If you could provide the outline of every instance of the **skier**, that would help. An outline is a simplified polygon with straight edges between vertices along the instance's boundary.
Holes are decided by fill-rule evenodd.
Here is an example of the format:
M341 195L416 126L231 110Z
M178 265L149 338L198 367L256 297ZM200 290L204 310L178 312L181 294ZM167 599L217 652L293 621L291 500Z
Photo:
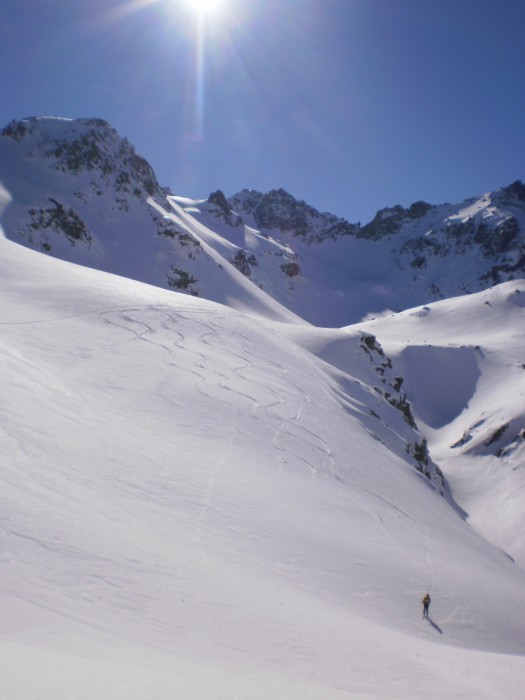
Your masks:
M427 593L423 599L422 601L423 607L423 615L424 619L429 617L428 610L429 612L429 607L431 600L429 593Z

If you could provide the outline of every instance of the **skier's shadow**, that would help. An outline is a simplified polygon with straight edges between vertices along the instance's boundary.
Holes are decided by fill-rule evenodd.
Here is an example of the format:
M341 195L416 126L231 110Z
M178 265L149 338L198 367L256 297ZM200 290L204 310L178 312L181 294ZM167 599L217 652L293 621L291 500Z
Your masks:
M426 615L425 618L429 623L439 634L443 635L443 632L441 628L431 619L429 615Z

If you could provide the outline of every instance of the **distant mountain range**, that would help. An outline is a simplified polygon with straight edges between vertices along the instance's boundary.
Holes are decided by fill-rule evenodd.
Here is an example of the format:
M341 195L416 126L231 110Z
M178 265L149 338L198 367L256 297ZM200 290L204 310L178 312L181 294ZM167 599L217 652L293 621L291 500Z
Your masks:
M397 206L381 209L370 223L360 225L317 210L279 188L266 193L246 189L228 198L219 190L202 200L190 200L173 194L160 186L151 167L107 122L97 119L32 118L8 123L0 135L0 180L14 199L2 218L5 231L9 239L60 258L158 286L222 302L225 296L237 298L240 305L247 293L280 318L293 314L319 326L341 327L371 315L379 315L457 295L480 291L498 283L522 277L525 270L525 186L519 180L502 189L453 204L435 205L420 201L407 208Z

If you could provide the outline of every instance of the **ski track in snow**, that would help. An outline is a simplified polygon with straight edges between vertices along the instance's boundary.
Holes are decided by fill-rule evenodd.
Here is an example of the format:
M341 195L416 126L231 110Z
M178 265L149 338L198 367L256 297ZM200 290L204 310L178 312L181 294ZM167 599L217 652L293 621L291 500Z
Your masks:
M278 459L281 472L286 478L289 467L287 455L291 446L294 455L309 471L312 479L322 470L333 476L333 463L330 446L318 435L298 424L305 407L311 403L311 399L304 391L288 380L287 370L276 362L257 354L253 349L253 343L245 335L229 330L227 348L224 343L224 331L214 323L212 315L196 320L186 312L173 314L164 310L154 309L155 323L151 320L151 309L147 312L148 320L144 320L144 309L120 310L116 318L110 318L106 312L100 315L104 321L124 328L133 334L133 339L151 343L166 351L169 356L168 363L180 370L190 371L199 377L197 391L211 398L217 398L214 388L219 387L247 399L251 405L249 412L254 419L266 423L272 431L272 442L279 455ZM195 543L199 544L202 525L212 504L216 481L227 464L235 439L235 433L239 430L234 412L227 443L222 454L218 456L208 477L206 493L193 532ZM217 352L227 356L233 377L241 379L246 388L242 391L223 373L207 368L207 364L216 364ZM210 353L187 347L185 335L180 329L181 323L192 325L201 344L210 347ZM174 347L194 355L193 370L174 362ZM170 342L158 340L158 328L170 332ZM277 391L269 382L273 375L281 389ZM226 409L230 407L230 403L220 398ZM239 353L232 349L237 343L240 347ZM290 389L285 395L282 387ZM311 454L319 456L315 462ZM248 356L253 358L253 363L247 360ZM293 482L293 470L289 475ZM323 575L333 576L329 571ZM261 371L265 378L262 382ZM302 454L297 454L299 447Z
M277 363L253 352L253 343L244 336L237 334L242 342L243 356L239 355L239 359L247 354L257 359L257 368L265 367L265 377L277 374L279 386L289 387L291 390L287 396L265 383L246 376L254 365L248 365L234 369L237 375L266 391L272 392L276 397L275 401L270 401L262 405L254 397L250 397L254 403L252 410L254 417L265 419L271 424L274 432L273 444L283 454L280 460L281 468L285 471L285 455L287 451L285 447L287 439L304 443L307 452L312 450L321 452L321 460L318 466L302 456L297 457L305 464L313 475L322 470L327 470L326 462L331 456L331 449L320 437L311 431L298 424L305 406L312 403L312 399L301 389L288 379L288 373L286 369ZM277 418L277 425L273 419Z
M235 352L230 345L225 349L219 335L219 330L210 313L206 321L190 319L192 323L203 327L197 336L203 346L208 345L211 349L209 355L190 348L197 357L193 364L195 374L201 379L197 390L210 397L216 396L205 388L207 383L236 393L253 403L250 411L254 418L261 419L270 425L274 434L274 445L283 454L280 459L281 467L285 470L286 441L290 440L304 444L306 453L314 452L320 454L316 464L302 455L298 457L314 476L319 470L331 473L332 453L330 446L318 435L298 424L305 406L311 403L311 398L301 389L288 380L286 369L277 363L259 355L252 349L253 344L248 338L236 332L229 331L233 345L238 341L242 352ZM123 328L131 332L134 337L162 348L173 358L175 346L185 352L191 351L185 344L185 337L177 327L177 323L190 321L187 311L174 314L172 309L146 309L160 315L156 324L148 323L143 317L144 309L119 310L117 319L108 317L114 312L100 312L100 317L106 322ZM227 353L228 357L236 360L238 364L232 364L232 373L249 386L254 387L254 392L242 391L233 385L225 375L205 366L217 363L213 358L217 352ZM290 391L285 395L269 384L269 378L273 373L277 376L279 386L289 387ZM169 344L158 339L159 328L172 334ZM261 401L261 393L273 394L274 400ZM259 380L250 375L250 371L265 375L265 381ZM189 370L170 359L169 363L181 370ZM248 354L258 362L250 364L246 359ZM138 311L140 319L132 317ZM144 329L138 331L133 325ZM178 336L178 340L173 339L174 335ZM213 380L214 375L219 379Z
M312 478L319 472L324 472L381 502L410 521L420 533L425 545L425 554L430 570L429 589L432 589L434 575L430 558L430 545L427 537L411 517L385 498L337 475L334 468L331 448L319 435L298 424L305 407L311 403L311 398L301 389L288 380L286 369L277 363L256 353L251 340L239 333L229 331L229 343L226 350L218 326L213 322L213 316L224 317L224 313L196 312L197 320L184 309L177 311L171 308L145 306L85 312L85 316L96 313L103 322L116 326L130 333L131 339L149 343L168 353L167 362L177 369L193 373L199 378L198 392L216 400L216 387L233 392L251 401L250 413L255 419L265 421L272 430L274 445L279 454L280 470L285 474L289 468L286 447L292 441L296 458L309 470ZM202 524L211 505L216 481L230 454L239 428L233 414L229 439L208 478L207 491L194 528L194 537L198 541ZM217 352L226 353L231 360L232 374L248 386L243 392L224 374L209 368ZM196 334L201 345L211 347L208 354L189 346L180 326L189 323L200 329ZM374 509L361 503L360 507L379 521L387 539L391 537L387 527ZM175 361L175 352L193 355L192 368ZM70 320L81 315L42 320L41 324ZM280 391L269 385L271 375L276 376ZM256 370L259 378L263 367L264 381L250 376ZM241 352L235 352L232 348L238 342ZM304 446L302 454L297 454L301 442ZM285 395L281 387L287 387L290 391ZM251 356L255 362L246 361L247 356ZM162 332L168 333L168 338L162 338ZM227 408L229 402L219 399ZM317 453L318 460L311 459Z
M289 467L286 446L292 442L295 456L309 471L312 478L320 472L325 472L347 485L384 503L412 523L423 539L429 570L429 590L433 585L434 576L430 556L429 540L413 518L382 496L335 474L331 447L317 434L298 424L305 407L311 403L311 398L287 378L288 371L276 362L257 354L253 349L252 341L238 332L228 331L231 344L239 343L240 352L235 352L230 344L225 348L219 332L224 333L213 321L213 316L224 317L224 312L192 311L146 305L94 311L22 323L53 323L96 314L105 323L121 328L131 334L130 341L122 340L118 344L137 340L148 343L166 352L168 357L167 362L179 371L191 372L199 378L198 391L208 397L218 399L214 390L218 387L235 393L251 402L250 414L256 419L264 421L272 430L274 445L279 454L280 470L285 474ZM207 491L193 532L197 540L207 510L211 507L215 483L233 447L236 432L240 430L233 414L228 442L209 476ZM219 351L232 359L232 374L248 386L244 391L233 385L229 377L206 366L216 364L213 359ZM188 345L187 339L180 329L181 323L200 328L196 335L202 346L211 347L208 354ZM194 355L191 368L175 361L175 351ZM372 517L380 522L386 537L390 537L388 529L374 509L361 504L361 508L368 511ZM280 391L270 385L269 377L276 376ZM256 369L258 378L264 368L264 381L251 375ZM296 454L301 443L305 454ZM168 333L168 339L161 339L162 332ZM251 356L256 362L248 362L246 356ZM231 404L219 398L226 408ZM285 396L282 386L290 389ZM318 453L317 461L311 458ZM195 319L194 315L205 317ZM266 401L261 399L266 394Z
M205 314L205 320L191 318L187 311L176 312L155 308L139 308L119 310L117 318L109 319L107 311L100 314L104 321L124 328L133 334L133 338L150 343L166 351L171 358L167 361L179 370L191 371L199 377L198 391L211 398L218 398L212 388L218 387L235 393L251 402L250 414L254 419L264 421L271 429L273 434L272 441L279 455L280 470L286 476L287 470L292 468L287 458L289 451L286 446L292 447L294 457L308 469L312 479L320 472L325 472L362 493L377 499L402 516L408 519L420 534L425 545L425 556L429 565L429 589L434 581L430 558L430 545L428 539L414 519L385 498L353 482L338 476L335 472L331 447L318 435L298 423L305 407L311 403L311 398L287 378L288 371L276 362L257 354L253 349L253 342L238 332L228 331L228 347L224 347L224 330L213 323L213 314ZM219 473L226 463L235 441L234 433L240 429L233 415L229 438L222 455L218 457L208 480L208 488L200 514L195 526L195 536L199 533L203 521L213 499L213 491ZM217 363L213 359L218 351L232 359L232 374L247 385L245 390L241 390L225 375L205 366ZM185 337L180 328L181 322L202 328L195 334L202 345L211 347L208 354L185 345ZM174 347L196 356L192 370L173 361ZM387 528L373 508L361 503L360 507L380 522L386 538L391 538ZM170 333L170 342L161 342L158 338L159 328ZM276 376L280 391L269 385L272 374ZM235 352L232 348L238 342L241 352ZM291 389L285 396L282 390L283 386ZM230 404L223 399L218 399L228 408ZM251 356L255 362L248 362L246 356ZM144 317L144 312L150 317L149 323ZM263 368L264 382L259 378ZM249 375L257 370L257 378ZM315 454L319 456L315 462L311 457ZM267 400L262 400L264 393ZM290 475L293 479L293 469Z
M223 319L224 314L201 313L206 318L197 320L186 310L176 311L153 307L138 307L119 310L116 318L109 318L115 311L98 312L101 319L131 332L134 339L150 343L166 351L169 356L168 363L180 370L190 371L199 377L198 391L211 398L217 398L212 388L218 387L235 393L251 402L250 415L269 424L273 434L272 441L279 454L280 471L286 476L288 465L286 444L293 443L293 454L309 471L312 479L320 472L325 472L347 485L387 505L392 511L407 519L421 538L429 571L428 591L432 592L434 580L430 541L425 531L412 517L386 498L347 479L343 479L335 473L331 447L318 435L299 424L304 408L313 401L304 391L289 380L287 370L276 362L257 354L250 339L235 331L228 330L228 343L225 348L225 330L212 321L215 314ZM207 489L199 515L194 527L194 540L199 541L202 524L212 503L215 485L221 471L226 465L235 441L235 433L240 430L234 412L229 432L229 436L223 452L216 460L207 482ZM228 355L233 375L248 386L243 392L224 374L206 366L216 364L215 358L218 352ZM188 323L192 325L201 344L210 348L209 354L189 347L180 326ZM192 370L174 361L174 348L185 353L191 352L195 357ZM386 538L392 541L393 546L397 546L384 522L374 509L361 503L360 507L380 523ZM286 395L269 384L271 376L277 376L279 387L287 387L291 390ZM169 338L163 342L159 339L159 330L169 333ZM265 382L250 375L256 372L259 378L263 369ZM260 397L265 393L273 396L273 401L268 395L263 402ZM302 443L304 455L296 453ZM230 405L225 399L220 399L227 409ZM237 344L241 347L239 353L232 349ZM317 461L312 460L311 454L319 454ZM254 362L248 362L247 356L253 357Z

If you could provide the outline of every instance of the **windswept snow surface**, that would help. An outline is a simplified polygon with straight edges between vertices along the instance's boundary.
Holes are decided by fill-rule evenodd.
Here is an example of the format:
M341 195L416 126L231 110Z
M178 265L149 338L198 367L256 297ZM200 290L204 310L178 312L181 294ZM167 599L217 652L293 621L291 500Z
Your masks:
M369 700L439 698L507 699L520 697L525 683L525 573L502 552L477 534L418 472L392 448L396 436L372 431L366 386L348 374L344 358L355 355L355 337L341 343L330 358L320 358L305 346L317 343L316 329L288 325L275 323L194 297L184 296L47 257L0 239L0 366L3 397L0 416L1 491L0 690L1 700L235 700ZM428 588L432 593L431 621L421 620L420 600Z

